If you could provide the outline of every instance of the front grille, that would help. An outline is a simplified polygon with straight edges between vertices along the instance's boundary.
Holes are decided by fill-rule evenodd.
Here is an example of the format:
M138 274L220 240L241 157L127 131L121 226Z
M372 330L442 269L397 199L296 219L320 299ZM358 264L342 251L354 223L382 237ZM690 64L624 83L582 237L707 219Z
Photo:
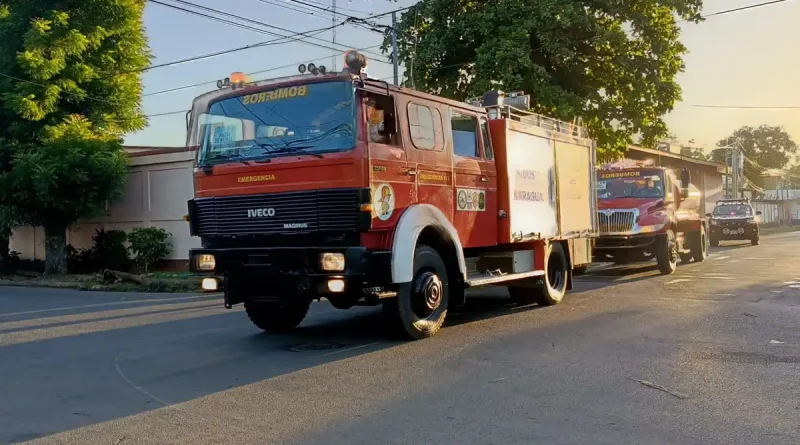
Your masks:
M630 210L615 210L610 212L598 211L598 218L600 230L601 233L613 233L628 232L633 230L635 219L635 212Z
M747 222L745 219L737 219L733 220L719 220L719 225L725 227L742 227L746 226Z
M251 235L327 231L348 231L357 229L360 208L359 189L331 189L321 190L207 198L199 198L195 200L195 208L196 236Z

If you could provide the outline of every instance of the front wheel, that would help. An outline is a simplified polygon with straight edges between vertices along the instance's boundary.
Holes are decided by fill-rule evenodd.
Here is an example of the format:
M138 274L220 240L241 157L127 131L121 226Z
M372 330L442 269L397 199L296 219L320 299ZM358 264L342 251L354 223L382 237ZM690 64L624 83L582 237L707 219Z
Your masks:
M297 327L303 320L307 314L311 303L311 299L298 296L296 300L278 303L268 302L247 302L244 304L246 313L253 324L259 328L271 334L283 334Z
M673 273L677 270L678 252L676 238L674 231L670 229L662 236L656 253L657 261L660 272L664 275L668 275Z
M756 246L760 244L760 237L758 236L756 236L751 239L751 245Z
M712 236L710 239L710 246L713 247L719 247L719 240L715 238Z
M568 268L566 256L560 243L553 243L548 245L546 259L545 274L540 285L534 287L516 286L509 286L508 290L511 297L514 302L520 305L525 305L535 303L542 306L550 306L560 303L563 299L566 292L568 272Z
M412 282L401 285L395 298L388 299L383 302L383 310L393 326L405 336L414 339L423 339L435 335L441 328L446 318L448 306L450 289L446 265L437 251L430 247L423 245L418 245L415 250L413 264L414 269Z
M692 236L690 247L691 254L695 262L703 262L707 258L708 252L708 239L706 235L705 227L701 226L700 232Z

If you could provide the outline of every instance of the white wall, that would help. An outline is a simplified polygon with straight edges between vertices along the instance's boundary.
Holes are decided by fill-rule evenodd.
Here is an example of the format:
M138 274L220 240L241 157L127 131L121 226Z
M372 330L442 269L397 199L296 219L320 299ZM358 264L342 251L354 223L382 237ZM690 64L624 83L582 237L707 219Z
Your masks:
M131 157L130 173L123 198L112 205L106 215L82 221L67 233L67 242L77 248L89 248L92 244L92 239L97 229L130 231L135 227L158 227L163 228L172 234L172 252L168 259L177 260L188 260L188 249L200 246L199 238L189 236L189 224L182 219L187 212L187 201L193 197L192 171L194 152L175 152ZM23 259L44 259L44 234L41 228L22 227L15 230L10 244L11 250L18 251Z

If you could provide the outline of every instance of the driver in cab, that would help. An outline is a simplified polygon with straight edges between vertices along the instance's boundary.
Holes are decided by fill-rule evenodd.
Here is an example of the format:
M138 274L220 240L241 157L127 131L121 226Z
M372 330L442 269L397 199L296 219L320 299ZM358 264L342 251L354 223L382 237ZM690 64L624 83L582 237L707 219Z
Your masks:
M646 179L642 179L635 182L635 187L632 194L634 197L645 198L655 198L663 196L663 191L660 186L656 184L654 180L650 178Z
M380 109L374 99L370 98L367 102L367 116L370 142L383 144L387 142L387 138L384 132L384 110Z

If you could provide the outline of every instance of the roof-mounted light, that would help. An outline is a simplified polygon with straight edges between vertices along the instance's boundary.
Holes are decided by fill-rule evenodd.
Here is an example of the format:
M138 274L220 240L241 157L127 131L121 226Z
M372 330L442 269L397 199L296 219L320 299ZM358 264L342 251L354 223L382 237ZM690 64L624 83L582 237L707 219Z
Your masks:
M217 81L217 87L221 89L227 87L231 87L232 89L243 88L247 85L247 77L245 73L241 72L232 72L230 77Z
M327 68L323 65L317 66L313 63L309 63L308 65L304 64L300 64L298 67L298 71L303 75L307 70L310 74L317 75L325 75L327 72Z
M654 165L654 161L651 159L643 160L625 159L621 159L610 163L602 164L599 168L603 170L617 170L637 168L650 167Z

